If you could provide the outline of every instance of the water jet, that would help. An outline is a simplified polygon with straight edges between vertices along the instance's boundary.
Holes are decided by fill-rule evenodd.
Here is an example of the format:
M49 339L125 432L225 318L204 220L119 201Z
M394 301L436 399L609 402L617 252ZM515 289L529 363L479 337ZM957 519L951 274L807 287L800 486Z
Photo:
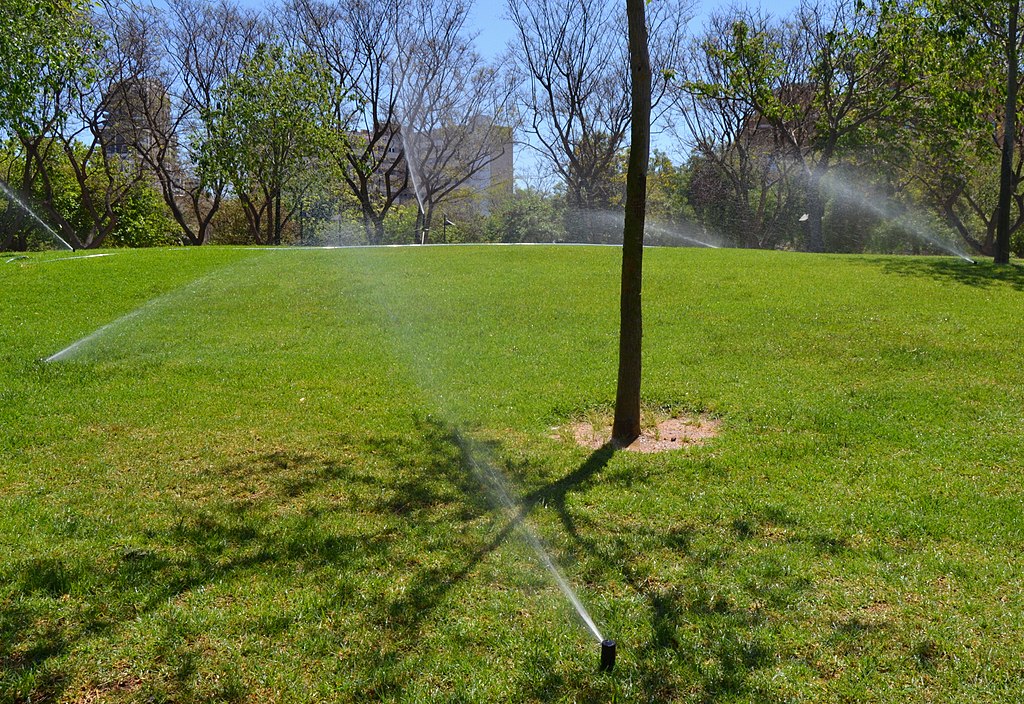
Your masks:
M426 223L425 199L423 194L422 175L419 168L418 156L415 152L416 146L416 138L415 133L408 136L406 127L402 126L399 130L399 136L403 149L403 156L406 163L408 177L412 184L419 211L419 218L421 226L420 239L421 245L426 243L429 230Z
M17 205L35 221L53 238L58 242L66 249L72 251L76 251L75 248L58 235L57 232L44 221L25 203L24 203L4 181L0 180L0 189L8 198L13 203Z
M614 642L605 640L590 614L537 536L526 522L525 517L517 503L513 499L502 474L490 461L477 455L471 442L459 432L455 431L453 436L465 459L468 466L493 499L501 508L516 512L517 516L516 522L522 536L534 552L541 563L547 570L563 594L570 602L582 622L597 642L602 644L602 663L604 663L605 643L611 643L611 658L614 662Z
M902 209L894 202L882 194L874 192L869 188L860 187L836 174L832 174L821 182L823 189L834 198L872 213L884 221L893 223L906 233L942 251L957 257L971 264L976 263L953 243L940 236L929 227L918 222L913 212ZM804 223L809 216L805 214L799 220Z

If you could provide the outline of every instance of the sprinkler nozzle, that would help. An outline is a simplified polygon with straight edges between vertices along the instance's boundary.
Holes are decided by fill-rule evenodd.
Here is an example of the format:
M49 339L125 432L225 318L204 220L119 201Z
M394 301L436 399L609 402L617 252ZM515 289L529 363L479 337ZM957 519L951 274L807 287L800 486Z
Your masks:
M603 672L610 672L614 667L616 656L616 644L614 640L607 639L601 642L601 660L599 670Z

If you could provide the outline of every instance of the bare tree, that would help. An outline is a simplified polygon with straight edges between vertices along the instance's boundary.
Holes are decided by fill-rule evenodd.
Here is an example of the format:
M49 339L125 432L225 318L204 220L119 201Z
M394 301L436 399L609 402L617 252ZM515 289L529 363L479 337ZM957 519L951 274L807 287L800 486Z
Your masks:
M510 0L507 10L517 32L512 48L513 60L523 87L521 99L526 113L524 121L529 143L565 185L569 208L607 208L613 197L611 178L630 123L630 79L625 16L621 4L610 0L541 0L524 4ZM685 0L652 3L647 19L651 64L658 79L652 86L651 104L655 122L671 75L680 62L679 52L692 5Z
M408 171L401 163L398 104L404 78L398 70L398 44L393 39L407 30L409 21L405 0L381 0L374 2L359 0L293 0L290 7L296 21L297 33L306 49L318 55L335 80L337 101L334 107L335 129L347 134L349 148L331 155L336 162L346 186L359 203L367 241L375 245L384 241L384 220L410 184Z
M213 4L196 0L169 0L166 13L130 4L108 4L121 74L115 87L115 98L122 116L120 128L124 148L140 161L159 187L164 200L189 245L205 244L211 235L213 221L224 196L226 182L197 168L199 157L198 145L204 141L207 124L201 117L214 108L214 93L227 77L237 70L268 33L260 14L245 10L230 0L222 0Z
M436 209L443 203L458 197L461 191L471 190L477 194L486 183L473 183L474 177L503 158L507 160L509 182L502 189L511 193L512 111L509 104L513 94L513 86L501 63L488 63L473 48L473 37L466 25L471 5L463 0L414 0L412 7L413 24L399 54L399 68L404 82L399 104L404 156L421 211L422 241L426 241Z
M383 242L385 218L394 206L415 196L420 206L419 231L428 231L437 205L455 197L474 177L504 155L510 160L508 100L511 90L498 65L490 65L471 49L473 37L466 28L470 5L462 0L382 0L370 3L359 0L292 0L290 7L297 20L297 32L307 49L317 54L330 69L339 91L335 112L336 129L346 134L350 148L334 155L348 189L358 202L369 243Z

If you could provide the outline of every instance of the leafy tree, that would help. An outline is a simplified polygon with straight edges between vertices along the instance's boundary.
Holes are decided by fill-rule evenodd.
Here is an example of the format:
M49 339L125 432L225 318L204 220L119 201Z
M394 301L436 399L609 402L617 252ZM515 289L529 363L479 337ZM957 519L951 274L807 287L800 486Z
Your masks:
M742 104L748 111L746 130L765 126L778 164L791 163L802 173L807 213L807 249L822 252L824 245L822 226L827 197L822 188L828 174L846 150L859 146L868 127L903 114L917 82L902 52L891 50L906 40L902 25L889 12L879 12L862 1L836 0L829 5L803 4L794 21L776 22L763 15L741 12L732 20L729 32L722 38L712 37L703 44L709 60L717 63L722 70L687 82L687 90L703 101Z
M756 34L768 36L778 29L763 15L714 14L710 17L703 33L694 40L693 49L678 73L682 80L673 86L673 130L691 151L688 196L702 225L728 234L729 240L742 247L769 248L792 243L794 226L802 212L804 196L798 162L784 155L786 148L774 133L776 129L760 116L752 101L736 99L731 91L718 89L733 83L734 63L727 60L735 23L742 21ZM783 62L776 71L794 71L794 76L776 78L780 84L799 83L796 63ZM791 116L792 122L806 128L797 121L808 119L795 112Z
M60 133L66 124L71 102L65 98L76 90L87 90L95 78L96 56L101 37L90 21L89 3L78 0L5 0L0 7L0 135L16 136L21 145L30 155L38 148L52 146L55 135ZM20 200L38 207L37 195L47 161L46 157L22 159L15 189ZM4 236L4 248L24 241L24 236L12 237ZM80 245L73 233L64 230L63 236L75 245Z
M41 96L53 94L62 88L71 77L89 67L91 54L95 50L97 37L89 20L90 3L83 0L4 0L0 5L0 95L0 132L11 131L36 132L40 126L38 111Z
M678 225L691 221L692 211L686 200L686 189L688 176L684 170L672 162L671 158L665 153L656 149L651 157L648 173L647 192L647 212L650 217L666 225Z
M244 209L254 241L266 244L281 244L283 230L301 205L303 194L329 169L321 156L342 147L338 133L330 128L330 111L335 102L336 88L323 64L313 54L289 51L279 45L264 45L259 47L239 71L228 76L215 92L217 107L206 112L208 136L202 147L201 172L210 178L225 178Z
M1022 32L1019 0L922 0L914 5L887 4L887 12L899 17L914 41L902 45L922 78L922 98L907 115L900 129L881 136L888 142L887 162L909 182L916 184L949 223L976 252L993 256L997 262L1008 262L1011 237L1024 225L1024 197L1019 193L1024 167L1021 150L1024 136L1018 116L1017 94L1022 80L1018 68Z
M557 242L565 239L565 232L558 213L557 205L551 197L535 190L525 189L515 191L512 197L503 202L489 218L487 224L487 240L507 243L530 242Z
M118 224L106 239L106 245L117 247L143 247L166 246L180 244L180 229L168 209L160 191L150 182L143 180L136 184L117 206Z

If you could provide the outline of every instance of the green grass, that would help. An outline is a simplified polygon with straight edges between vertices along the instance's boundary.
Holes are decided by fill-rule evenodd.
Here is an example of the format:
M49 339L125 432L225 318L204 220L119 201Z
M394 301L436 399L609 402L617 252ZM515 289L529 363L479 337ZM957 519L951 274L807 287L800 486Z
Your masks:
M552 426L607 410L614 393L619 253L614 248L463 247L356 250L199 249L119 252L114 257L58 262L45 253L0 268L0 701L287 701L988 702L1017 700L1024 675L1023 351L1020 342L1024 272L949 259L813 256L787 253L657 248L646 253L644 396L650 408L709 413L723 420L721 435L702 447L656 456L586 451L549 438ZM599 650L518 532L521 519L541 536L606 635L620 642L615 673L597 673ZM487 461L502 469L523 509L515 516L496 505L471 468ZM104 331L58 363L40 361L105 325ZM472 458L456 440L473 437Z

